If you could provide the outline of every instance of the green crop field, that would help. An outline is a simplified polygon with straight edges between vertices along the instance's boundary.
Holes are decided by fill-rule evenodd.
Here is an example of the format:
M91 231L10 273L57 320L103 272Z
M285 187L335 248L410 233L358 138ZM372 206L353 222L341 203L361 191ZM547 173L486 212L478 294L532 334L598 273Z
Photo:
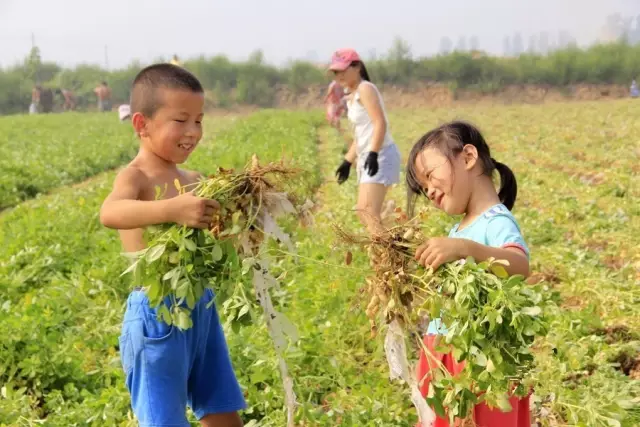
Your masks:
M66 114L62 115L42 115L37 117L21 116L0 117L0 196L0 210L60 186L80 181L97 173L117 166L125 162L135 154L136 146L134 134L130 126L120 125L115 116L100 114Z
M416 138L444 120L463 117L479 125L492 148L493 157L511 167L518 178L519 192L514 211L532 252L532 281L543 281L561 294L561 309L548 335L536 345L538 385L533 406L537 420L544 426L640 426L640 121L640 104L631 101L396 111L391 116L391 131L405 157ZM0 426L135 426L118 353L118 336L131 279L119 276L125 267L116 233L100 226L97 213L116 172L100 174L79 185L70 184L125 163L135 152L136 142L129 127L99 116L73 114L42 117L0 118L0 208L0 254ZM299 404L296 416L298 426L412 426L418 420L404 385L390 381L381 336L373 340L358 290L369 270L365 253L354 253L353 263L347 267L331 226L334 221L356 232L360 226L353 211L357 191L354 178L339 187L332 173L341 160L342 140L324 124L321 113L266 111L238 119L207 117L204 138L187 165L210 174L218 167L242 167L254 152L263 160L286 159L302 171L292 184L316 203L314 226L292 229L297 252L296 257L277 257L271 267L281 278L282 290L275 299L299 330L300 340L290 345L286 353ZM235 369L250 407L242 413L246 426L284 426L285 422L284 397L273 347L259 313L245 313L239 306L219 307ZM426 210L425 231L434 236L445 235L455 221L423 203ZM405 188L400 184L389 195L400 206L404 205ZM232 295L239 277L230 277L223 295Z

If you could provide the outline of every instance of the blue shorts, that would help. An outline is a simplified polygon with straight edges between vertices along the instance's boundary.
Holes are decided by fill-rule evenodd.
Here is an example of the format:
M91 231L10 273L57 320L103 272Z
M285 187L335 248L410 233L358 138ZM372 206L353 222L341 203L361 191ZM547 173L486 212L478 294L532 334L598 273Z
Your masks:
M136 290L129 295L120 340L120 351L122 364L126 375L126 385L131 397L133 411L142 427L189 426L186 416L186 405L190 406L198 420L208 414L235 412L246 407L244 397L234 373L224 335L215 306L207 309L206 305L214 298L213 291L207 290L192 312L193 327L184 331L156 319L156 308L150 308L148 299L144 291Z

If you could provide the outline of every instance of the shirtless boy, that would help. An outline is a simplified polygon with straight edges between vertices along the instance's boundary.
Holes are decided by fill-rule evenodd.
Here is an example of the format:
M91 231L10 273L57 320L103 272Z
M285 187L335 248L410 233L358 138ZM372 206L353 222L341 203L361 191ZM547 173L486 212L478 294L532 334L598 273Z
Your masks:
M131 121L140 141L139 154L116 177L112 190L101 207L100 218L103 225L118 230L125 252L134 252L144 248L143 229L148 226L163 223L176 223L196 228L206 228L219 205L215 201L197 197L192 193L179 195L173 184L175 178L183 185L194 183L201 177L199 173L178 168L196 148L202 136L204 93L199 81L185 69L169 64L156 64L142 70L134 80L131 98ZM237 411L245 408L245 401L232 368L227 346L215 307L205 308L214 296L208 290L192 312L193 328L182 331L157 319L156 309L151 307L143 289L137 287L128 297L120 341L120 353L134 412L142 427L189 426L185 413L187 404L204 427L238 427L243 425ZM168 189L162 200L155 200L155 186Z

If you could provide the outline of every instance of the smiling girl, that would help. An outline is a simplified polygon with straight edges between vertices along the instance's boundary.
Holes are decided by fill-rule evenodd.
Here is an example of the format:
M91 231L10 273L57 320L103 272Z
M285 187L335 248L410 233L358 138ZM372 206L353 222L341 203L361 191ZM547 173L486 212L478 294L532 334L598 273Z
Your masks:
M380 217L384 200L389 187L399 182L400 162L399 151L390 134L382 97L375 85L371 83L367 70L358 53L351 49L342 49L333 54L330 69L335 75L335 80L349 92L347 100L348 118L354 129L354 140L342 163L336 172L339 185L348 180L352 163L357 162L357 172L359 188L357 205L358 217L371 233L381 230Z
M408 211L412 217L416 197L422 195L427 196L434 206L450 215L463 215L462 220L451 229L448 238L431 238L417 249L415 257L422 265L436 269L445 263L472 257L478 262L493 258L509 261L506 271L511 275L519 274L525 276L529 275L529 252L516 220L510 212L516 200L517 186L515 177L510 168L492 158L489 147L477 128L465 122L450 122L427 133L414 146L408 158L406 180L410 195ZM438 319L433 319L423 340L429 356L421 349L417 372L417 376L423 396L427 396L432 372L440 362L454 375L463 369L464 362L458 364L452 353L444 354L435 350L438 337L447 334L447 327ZM510 400L512 411L505 413L481 403L474 408L473 417L475 424L480 427L530 427L529 399L512 396ZM496 191L492 177L495 170L500 175L500 190ZM434 427L449 427L448 421L438 417Z

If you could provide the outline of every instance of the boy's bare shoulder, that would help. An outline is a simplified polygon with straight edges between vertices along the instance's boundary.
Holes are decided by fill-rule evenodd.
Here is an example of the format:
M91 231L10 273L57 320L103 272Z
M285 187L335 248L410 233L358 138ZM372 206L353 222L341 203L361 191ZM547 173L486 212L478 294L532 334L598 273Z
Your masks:
M113 183L112 191L108 197L109 200L128 199L147 199L147 194L152 186L149 176L140 168L130 164L119 171Z
M114 186L118 184L125 184L134 185L140 187L145 187L150 183L150 179L144 171L135 165L129 164L119 171L114 182Z

